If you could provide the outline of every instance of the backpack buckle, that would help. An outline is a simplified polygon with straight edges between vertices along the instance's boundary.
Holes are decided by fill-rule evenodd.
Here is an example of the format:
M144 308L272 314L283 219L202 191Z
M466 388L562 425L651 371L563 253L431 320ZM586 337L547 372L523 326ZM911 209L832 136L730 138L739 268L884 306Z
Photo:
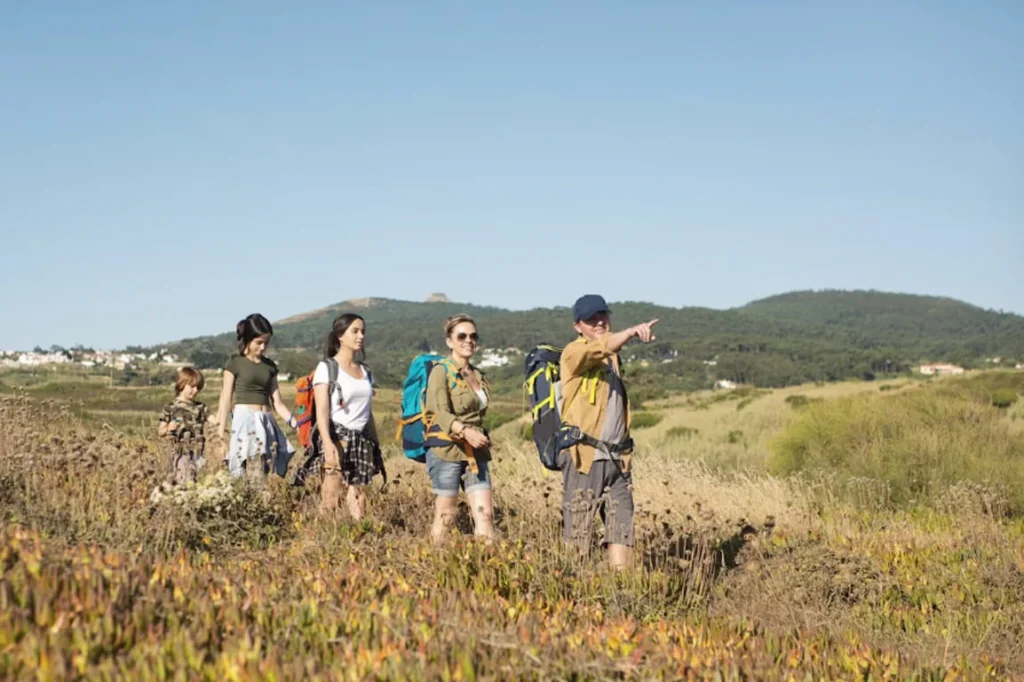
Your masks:
M570 447L582 441L584 437L584 434L578 426L565 425L561 430L560 445L562 450L563 449Z

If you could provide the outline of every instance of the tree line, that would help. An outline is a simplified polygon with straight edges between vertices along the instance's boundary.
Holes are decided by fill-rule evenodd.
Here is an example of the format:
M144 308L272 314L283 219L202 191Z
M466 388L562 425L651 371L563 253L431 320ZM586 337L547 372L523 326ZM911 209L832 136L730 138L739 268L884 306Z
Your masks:
M921 362L948 361L969 367L984 366L986 358L1001 357L1003 365L1024 359L1024 317L985 310L949 299L873 292L796 292L725 311L702 308L672 308L639 302L613 304L613 324L620 327L659 317L659 342L645 346L627 346L621 355L634 380L662 390L693 390L710 387L717 378L773 388L808 382L866 379L909 372ZM369 330L368 358L381 385L400 386L409 362L417 353L444 349L440 320L456 311L467 311L478 319L484 348L526 350L539 343L565 344L575 338L568 308L553 308L519 311L452 303L420 303L380 300L357 312L366 316ZM350 308L341 305L275 325L274 356L283 372L296 376L310 371L320 356L325 333L335 315ZM201 368L221 367L234 349L233 333L169 343L167 348L186 357ZM521 380L521 356L513 356L513 364L490 371L497 382L510 388Z

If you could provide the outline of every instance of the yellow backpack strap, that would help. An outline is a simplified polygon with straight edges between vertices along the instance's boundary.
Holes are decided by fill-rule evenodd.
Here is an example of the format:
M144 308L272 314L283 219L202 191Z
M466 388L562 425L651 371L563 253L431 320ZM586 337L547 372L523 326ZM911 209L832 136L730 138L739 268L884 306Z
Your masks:
M537 370L528 378L524 388L524 413L526 410L526 396L534 391L536 380L542 375L544 375L552 389L548 397L534 406L533 411L534 419L538 416L541 409L548 406L552 409L556 409L557 407L553 385L554 381L554 371L551 365L548 365L543 368Z
M403 427L421 420L423 417L422 413L419 413L406 418L398 420L396 431L396 441L401 441L401 436Z
M458 369L450 359L451 358L444 358L437 363L444 367L446 375L449 381L449 392L457 386L460 378L460 374Z
M592 405L596 405L596 400L598 384L599 380L597 375L593 374L590 379L591 384L589 396L589 400Z
M565 397L562 412L563 416L567 412L570 405L578 393L588 392L588 397L590 404L595 405L600 375L603 365L602 367L596 368L590 371L582 380L579 388L576 393Z

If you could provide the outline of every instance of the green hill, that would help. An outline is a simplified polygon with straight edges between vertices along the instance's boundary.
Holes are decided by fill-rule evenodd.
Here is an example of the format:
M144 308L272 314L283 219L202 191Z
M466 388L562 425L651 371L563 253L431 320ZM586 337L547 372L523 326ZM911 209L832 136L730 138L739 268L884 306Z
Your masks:
M673 308L640 302L611 303L616 328L657 317L658 342L648 346L630 345L623 352L635 380L654 389L693 389L706 387L719 377L765 386L779 386L811 381L829 381L907 372L918 362L943 360L979 366L990 356L1024 360L1024 317L986 310L952 299L868 291L804 291L769 297L735 309ZM443 348L442 319L456 312L467 312L478 318L483 348L528 348L540 342L565 343L574 337L568 308L546 308L518 311L446 301L416 302L371 298L348 301L275 321L274 353L283 368L293 374L308 370L317 357L334 316L349 310L365 316L369 328L368 357L382 383L398 384L410 358L418 352ZM233 332L179 341L170 347L202 367L219 367L235 345ZM491 373L512 386L518 378L519 362Z
M1013 341L1010 337L1021 334L1024 318L1013 314L990 311L956 300L947 298L868 291L805 291L778 295L750 303L739 310L747 314L796 325L824 336L854 332L882 343L913 343L934 339L940 344L962 341L967 337L990 337L989 342L1004 343Z

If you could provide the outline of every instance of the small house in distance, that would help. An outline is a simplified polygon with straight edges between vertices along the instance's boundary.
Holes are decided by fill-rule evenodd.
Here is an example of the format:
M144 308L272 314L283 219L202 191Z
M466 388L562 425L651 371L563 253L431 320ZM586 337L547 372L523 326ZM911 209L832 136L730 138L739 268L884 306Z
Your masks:
M475 364L481 368L490 368L499 367L507 365L511 362L510 351L506 350L504 351L493 349L485 349L482 354L482 358Z
M965 368L947 363L932 363L930 364L924 364L920 366L919 371L922 375L933 376L956 375L964 374Z

